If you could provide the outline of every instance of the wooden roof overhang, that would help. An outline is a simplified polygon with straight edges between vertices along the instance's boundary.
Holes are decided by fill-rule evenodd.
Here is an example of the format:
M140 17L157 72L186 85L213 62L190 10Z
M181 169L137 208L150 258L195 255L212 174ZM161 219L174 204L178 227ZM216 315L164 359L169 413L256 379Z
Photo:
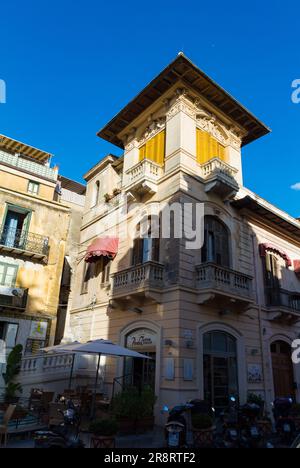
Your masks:
M185 84L202 96L213 105L217 109L225 114L237 124L245 130L245 135L242 140L242 144L245 145L269 133L270 129L266 126L221 87L196 66L186 57L181 52L173 62L172 62L157 76L103 128L98 132L98 136L123 149L123 142L119 139L118 135L140 115L144 111L179 81Z
M286 217L279 214L271 209L265 206L257 200L256 200L249 196L244 196L246 197L231 202L231 205L235 208L241 210L248 210L265 223L266 222L275 226L279 229L284 231L285 234L288 234L300 241L300 224L298 220L294 219L288 215Z

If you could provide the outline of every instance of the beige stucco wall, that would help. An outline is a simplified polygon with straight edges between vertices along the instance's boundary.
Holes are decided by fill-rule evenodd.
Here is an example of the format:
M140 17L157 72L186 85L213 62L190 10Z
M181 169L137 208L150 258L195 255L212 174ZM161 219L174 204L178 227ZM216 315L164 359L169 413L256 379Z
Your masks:
M245 402L248 392L261 392L266 399L268 410L274 394L270 345L277 338L286 340L290 343L300 333L299 324L291 325L273 322L265 305L262 261L258 252L258 244L262 242L273 242L287 252L293 259L300 258L300 244L277 230L271 229L267 223L259 225L234 209L229 201L205 190L206 186L195 158L195 126L202 124L193 105L183 96L172 101L168 110L160 103L153 109L149 109L132 126L132 131L124 131L125 152L123 187L126 191L126 171L137 162L139 137L143 132L151 113L155 115L166 115L166 158L163 177L157 182L157 192L138 200L146 205L156 201L170 203L177 199L182 203L205 203L205 214L219 217L230 231L230 268L253 277L254 300L247 309L231 310L224 315L219 308L198 303L198 292L195 286L195 266L201 263L200 250L186 251L183 241L161 240L160 260L165 266L165 287L158 304L150 304L145 300L141 307L142 313L133 312L128 304L123 310L120 306L111 307L109 300L113 299L111 287L101 287L98 276L90 280L88 293L81 294L84 265L84 255L88 246L94 238L104 235L116 235L116 214L122 207L116 207L107 214L100 206L92 211L87 200L81 231L81 243L75 277L75 289L70 316L70 322L74 339L85 340L99 338L107 338L124 345L126 332L141 328L149 328L157 334L156 392L158 396L156 415L160 421L159 408L164 404L171 406L195 397L203 398L203 334L211 330L224 330L237 339L239 388L241 402ZM111 274L130 266L132 239L124 233L124 226L118 226L120 242L118 255L112 263ZM238 171L236 177L238 184L242 186L242 172L241 153L238 137L229 135L228 149L230 164ZM106 372L106 382L109 393L114 377L123 375L122 361L107 359ZM263 381L253 385L247 381L247 364L261 364L263 371ZM300 283L291 269L283 272L283 281L287 289L300 293ZM191 381L183 381L183 359L191 359L193 363L193 377ZM166 379L166 360L171 357L175 360L175 377L170 381ZM298 384L297 396L299 400L300 376L299 369L295 368L295 380ZM186 331L192 336L192 346L187 348ZM127 217L134 219L135 210L130 208ZM129 140L125 133L133 135ZM88 184L88 195L92 191Z

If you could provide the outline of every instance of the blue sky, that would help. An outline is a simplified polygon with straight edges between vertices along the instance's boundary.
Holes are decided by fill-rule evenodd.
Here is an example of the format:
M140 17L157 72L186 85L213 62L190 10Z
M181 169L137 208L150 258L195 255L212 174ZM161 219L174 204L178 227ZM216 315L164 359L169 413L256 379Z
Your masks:
M0 77L7 83L7 103L0 106L0 132L53 153L62 173L79 181L86 171L109 151L120 154L120 150L99 139L95 133L133 97L182 50L195 63L270 127L272 134L245 147L243 151L244 183L247 187L295 216L300 216L300 192L290 189L290 185L300 182L299 157L300 104L293 104L291 100L291 82L300 77L299 18L296 2L269 1L233 2L170 1L156 2L126 1L102 2L98 0L26 0L10 0L2 3L0 37L1 50Z

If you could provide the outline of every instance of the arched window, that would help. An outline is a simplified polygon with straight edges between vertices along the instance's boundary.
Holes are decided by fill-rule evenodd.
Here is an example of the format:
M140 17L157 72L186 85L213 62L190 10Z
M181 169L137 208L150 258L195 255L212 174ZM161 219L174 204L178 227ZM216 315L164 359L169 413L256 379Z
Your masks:
M153 232L153 227L158 225L153 218L149 217L146 222L142 222L138 224L136 232L136 236L133 243L132 258L132 265L136 265L144 263L151 261L159 262L160 249L159 228L158 232ZM156 227L154 230L156 231Z
M278 258L273 254L267 251L265 258L265 277L266 295L266 299L267 305L280 305L280 266Z
M237 345L236 338L226 332L220 331L212 331L203 335L203 361L204 395L205 400L209 402L218 412L227 407L230 396L238 396L239 392L238 385L237 354Z
M98 181L96 181L95 185L94 183L92 198L92 202L91 207L93 207L97 205L99 201L100 187L100 182Z
M229 257L229 235L227 229L221 221L216 218L212 216L206 216L205 219L204 244L202 251L202 263L211 262L223 266L228 267L230 266Z

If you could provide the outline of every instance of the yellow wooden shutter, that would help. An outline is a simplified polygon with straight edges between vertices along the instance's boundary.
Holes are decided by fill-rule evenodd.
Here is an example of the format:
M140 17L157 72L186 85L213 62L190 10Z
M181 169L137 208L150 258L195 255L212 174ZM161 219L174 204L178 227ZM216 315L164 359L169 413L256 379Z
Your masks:
M197 128L196 131L196 150L197 162L200 164L204 164L213 158L217 157L226 162L225 147L221 144L213 137L209 133L204 131Z
M146 142L139 150L139 160L148 159L161 165L165 164L164 163L165 151L165 131L162 131Z

